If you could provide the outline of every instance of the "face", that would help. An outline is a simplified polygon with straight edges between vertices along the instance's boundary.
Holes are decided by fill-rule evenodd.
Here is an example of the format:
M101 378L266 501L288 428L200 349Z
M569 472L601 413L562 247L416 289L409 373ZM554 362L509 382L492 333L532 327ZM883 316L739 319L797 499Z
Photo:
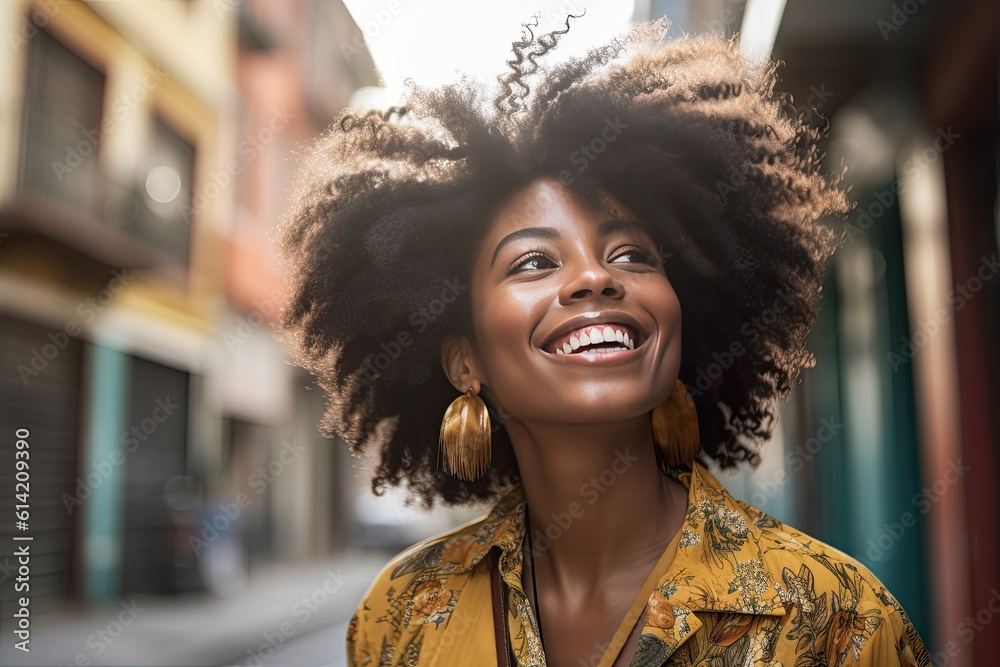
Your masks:
M656 245L638 220L619 202L608 196L607 210L594 210L556 179L542 177L515 194L498 213L476 255L470 285L475 340L467 346L470 379L480 380L482 394L509 421L582 424L622 422L646 413L669 396L679 371L681 346L681 315L679 301L665 274Z

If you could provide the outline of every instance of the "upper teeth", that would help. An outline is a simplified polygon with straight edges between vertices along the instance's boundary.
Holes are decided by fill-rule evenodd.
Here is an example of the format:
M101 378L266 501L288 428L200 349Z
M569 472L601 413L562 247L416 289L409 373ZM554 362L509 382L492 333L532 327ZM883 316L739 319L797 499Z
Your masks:
M609 351L634 349L635 345L628 333L620 329L610 326L592 327L570 336L569 341L564 343L554 351L558 354L570 354L579 349L595 344L609 342L616 342L623 343L623 347L609 349Z

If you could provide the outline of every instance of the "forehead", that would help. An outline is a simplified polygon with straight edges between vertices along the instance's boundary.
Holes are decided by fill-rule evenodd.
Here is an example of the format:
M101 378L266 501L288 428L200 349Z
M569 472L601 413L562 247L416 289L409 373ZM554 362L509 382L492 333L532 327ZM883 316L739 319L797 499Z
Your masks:
M583 231L613 217L633 217L625 206L607 193L595 201L588 201L555 178L541 177L531 182L513 195L498 211L490 226L487 237L496 238L516 230L529 227L548 227L570 230L577 228Z

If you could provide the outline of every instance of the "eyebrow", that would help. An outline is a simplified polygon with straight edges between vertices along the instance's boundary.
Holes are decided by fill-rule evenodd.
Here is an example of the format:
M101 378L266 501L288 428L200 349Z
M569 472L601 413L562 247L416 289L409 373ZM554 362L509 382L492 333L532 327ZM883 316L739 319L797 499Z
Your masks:
M506 236L497 244L491 262L491 269L498 255L502 248L509 243L522 238L538 238L557 239L562 237L559 231L550 227L529 227L512 232ZM651 231L648 224L638 220L627 218L612 218L602 223L598 229L598 234L603 237L618 231L627 230L640 231L649 235Z

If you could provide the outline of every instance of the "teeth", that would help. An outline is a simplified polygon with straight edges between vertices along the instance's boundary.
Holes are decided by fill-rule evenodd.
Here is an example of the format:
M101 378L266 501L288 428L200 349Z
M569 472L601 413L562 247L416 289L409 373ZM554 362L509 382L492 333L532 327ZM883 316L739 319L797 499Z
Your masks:
M590 345L615 342L622 343L621 347L605 348L601 352L631 350L635 348L635 342L627 332L606 325L603 329L594 327L575 335L571 335L568 342L565 342L554 350L556 354L571 354Z

